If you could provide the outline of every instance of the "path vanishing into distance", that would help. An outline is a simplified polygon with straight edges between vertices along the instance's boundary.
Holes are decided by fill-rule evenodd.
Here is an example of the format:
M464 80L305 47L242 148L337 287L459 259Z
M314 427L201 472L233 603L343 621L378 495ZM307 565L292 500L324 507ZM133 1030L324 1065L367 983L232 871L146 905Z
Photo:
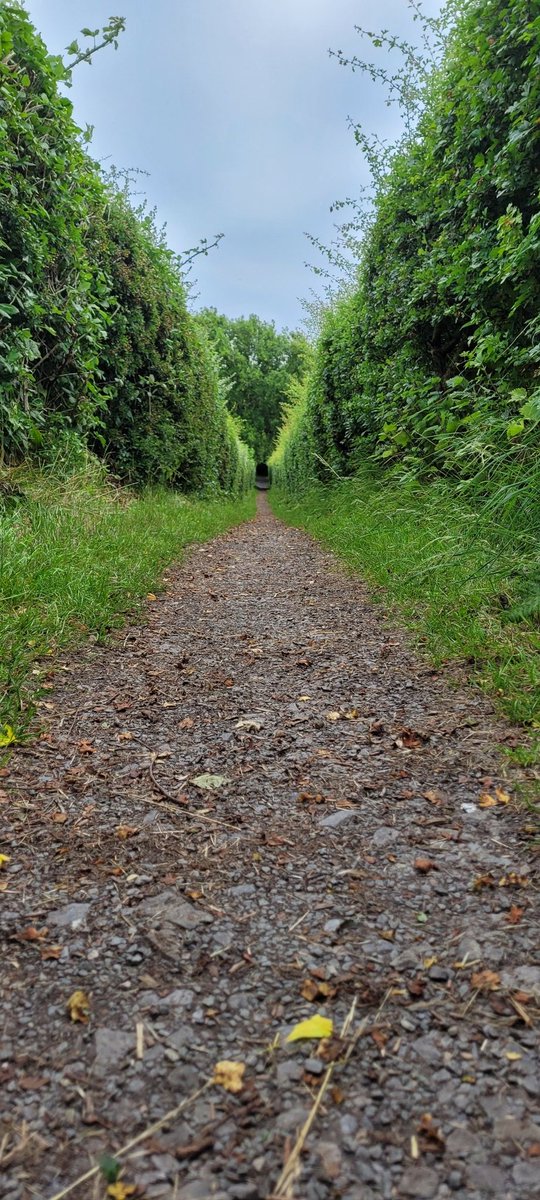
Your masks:
M91 645L60 661L40 710L38 738L16 753L0 779L5 862L1 873L0 1194L9 1200L98 1199L253 1200L294 1196L294 1200L527 1199L540 1195L538 894L530 819L497 746L514 743L514 731L493 715L488 700L417 658L363 586L305 534L279 524L261 498L257 519L190 551L181 567L168 570L165 594L149 598L147 623L123 629L107 647ZM285 1040L298 1023L314 1018L309 1039Z

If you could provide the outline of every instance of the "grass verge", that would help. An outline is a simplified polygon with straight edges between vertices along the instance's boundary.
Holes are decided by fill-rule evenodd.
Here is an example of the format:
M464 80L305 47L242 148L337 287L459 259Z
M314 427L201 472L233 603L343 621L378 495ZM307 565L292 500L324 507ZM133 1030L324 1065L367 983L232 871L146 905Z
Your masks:
M509 620L521 599L523 578L535 578L538 568L537 536L503 526L485 514L467 507L450 485L388 482L360 476L327 489L320 487L295 499L273 489L269 495L274 513L288 523L305 528L379 589L394 605L417 640L436 664L457 660L497 702L499 708L514 721L529 726L531 741L514 754L525 766L540 761L540 709L540 625L537 618L518 623Z
M190 499L164 490L150 491L137 498L124 491L106 486L98 473L89 471L61 480L33 473L16 472L17 495L0 498L0 748L10 742L9 726L19 738L29 722L45 664L58 650L76 644L92 633L100 639L136 610L148 592L158 588L163 567L181 557L184 546L209 539L255 514L254 494L242 498Z

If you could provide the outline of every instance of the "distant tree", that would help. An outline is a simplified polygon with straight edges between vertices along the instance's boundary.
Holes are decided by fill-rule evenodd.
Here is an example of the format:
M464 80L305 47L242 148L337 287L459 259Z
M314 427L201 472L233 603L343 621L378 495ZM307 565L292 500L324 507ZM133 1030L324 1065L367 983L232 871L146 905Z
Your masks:
M273 323L263 321L253 314L246 318L231 319L211 308L206 308L196 318L203 326L221 361L223 373L229 385L228 403L231 410L241 419L244 439L253 447L258 461L265 461L271 452L282 417L283 407L287 402L292 381L302 379L307 371L310 357L310 347L304 335L296 331L278 331Z

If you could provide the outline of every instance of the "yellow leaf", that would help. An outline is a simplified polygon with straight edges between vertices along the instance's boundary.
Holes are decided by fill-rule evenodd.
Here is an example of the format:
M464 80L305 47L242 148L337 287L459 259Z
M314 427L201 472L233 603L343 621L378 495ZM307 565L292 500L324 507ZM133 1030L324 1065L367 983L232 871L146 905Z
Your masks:
M16 742L16 735L12 727L8 725L4 725L4 732L0 734L0 748L4 748L13 743Z
M505 805L509 803L511 798L509 794L504 790L500 788L496 788L495 792L498 802Z
M5 854L0 854L0 869L4 867L10 860L10 856Z
M217 1063L214 1069L213 1083L222 1087L226 1090L233 1093L239 1093L243 1088L243 1078L246 1068L244 1063L224 1060Z
M428 957L424 959L423 963L424 969L428 969L435 965L438 961L438 958L435 954L434 956Z
M285 1042L291 1042L303 1039L318 1039L330 1037L333 1031L333 1024L332 1020L318 1014L297 1024L294 1027L287 1037Z
M117 1181L117 1182L110 1184L107 1190L107 1197L109 1197L113 1200L127 1200L128 1197L134 1195L136 1189L134 1185L130 1184L125 1184L121 1181Z
M333 711L326 714L326 718L331 721L337 721L341 719L341 713L338 711Z
M157 598L155 594L151 592L147 594L147 600L150 601L155 601Z
M505 1053L506 1059L510 1061L516 1061L520 1060L523 1056L519 1053L510 1051Z
M66 1006L72 1021L76 1022L87 1023L89 1019L90 1011L90 1003L87 994L81 990L76 990L67 1001Z
M484 809L492 807L497 805L497 800L493 796L488 793L482 793L480 797L479 803L479 807Z

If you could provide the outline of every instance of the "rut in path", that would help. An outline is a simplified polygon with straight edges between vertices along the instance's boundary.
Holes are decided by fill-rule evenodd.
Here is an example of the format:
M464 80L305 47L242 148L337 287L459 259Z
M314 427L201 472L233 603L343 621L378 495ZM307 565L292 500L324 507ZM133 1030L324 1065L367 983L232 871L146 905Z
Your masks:
M1 783L8 867L2 873L3 1005L0 1032L0 1193L13 1200L50 1199L108 1153L113 1153L196 1092L223 1059L245 1063L244 1088L237 1096L214 1085L123 1156L123 1182L148 1198L246 1200L289 1194L299 1200L459 1197L529 1200L540 1190L537 1033L540 970L535 953L534 870L524 809L503 802L511 789L494 746L512 736L473 689L463 691L416 659L363 589L307 536L277 523L262 500L257 520L191 552L183 566L168 573L168 592L150 605L148 624L122 631L111 648L92 646L61 665L40 716L47 732L14 757ZM355 1001L351 1035L345 1043L284 1042L294 1023L320 1012L340 1030ZM278 1179L333 1059L333 1074L288 1185ZM77 989L90 997L89 1023L71 1022L64 1005ZM99 1174L70 1193L79 1200L105 1196L107 1183ZM227 778L215 792L197 787L192 780L208 774Z

